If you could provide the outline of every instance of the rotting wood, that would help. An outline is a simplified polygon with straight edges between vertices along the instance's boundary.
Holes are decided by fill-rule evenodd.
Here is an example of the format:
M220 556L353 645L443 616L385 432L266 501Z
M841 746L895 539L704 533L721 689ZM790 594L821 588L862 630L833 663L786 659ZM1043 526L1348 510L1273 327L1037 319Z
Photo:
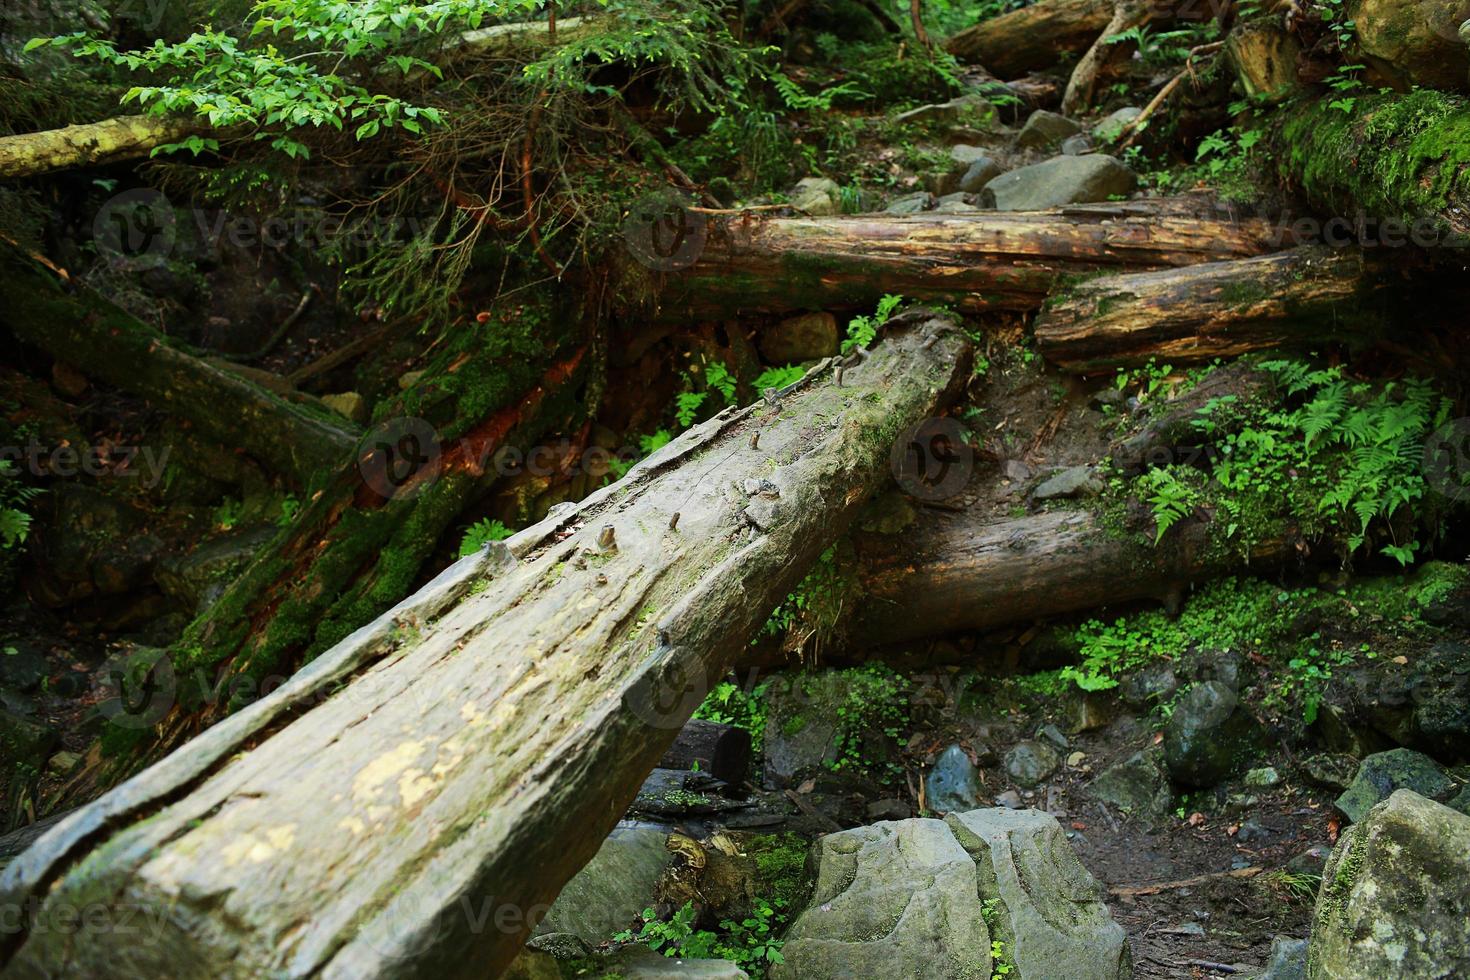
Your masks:
M1007 79L1053 66L1070 53L1087 50L1109 24L1114 12L1112 0L1039 0L1033 4L987 19L952 36L945 45L948 52L962 61L979 64L1000 78Z
M849 521L886 472L898 432L936 411L968 377L968 345L953 327L928 315L904 316L840 388L820 366L775 401L726 412L690 430L581 505L453 566L425 588L311 663L273 694L230 717L152 768L63 821L0 876L0 905L28 909L26 929L0 937L6 977L61 971L94 976L493 977L514 958L537 915L597 848L715 678L746 650L751 635ZM123 950L108 933L46 928L64 905L115 917L127 910L156 932ZM759 451L747 448L756 427L762 432ZM674 511L683 515L677 532L667 530Z

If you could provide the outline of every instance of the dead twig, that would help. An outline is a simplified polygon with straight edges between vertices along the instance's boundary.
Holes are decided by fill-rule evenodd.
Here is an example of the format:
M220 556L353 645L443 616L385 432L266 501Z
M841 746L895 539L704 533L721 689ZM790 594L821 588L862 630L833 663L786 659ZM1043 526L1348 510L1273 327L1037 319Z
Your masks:
M1186 58L1185 67L1159 91L1156 95L1145 107L1138 117L1120 130L1120 135L1124 132L1130 132L1128 139L1117 148L1120 153L1130 148L1141 134L1145 123L1164 103L1185 78L1193 75L1193 62L1195 57L1213 53L1221 49L1225 42L1219 41L1199 46L1191 50Z
M1158 894L1165 891L1188 887L1192 887L1212 881L1233 878L1245 879L1253 877L1265 871L1262 867L1254 866L1223 872L1210 873L1173 881L1137 886L1114 887L1108 889L1109 894L1116 897L1128 897Z

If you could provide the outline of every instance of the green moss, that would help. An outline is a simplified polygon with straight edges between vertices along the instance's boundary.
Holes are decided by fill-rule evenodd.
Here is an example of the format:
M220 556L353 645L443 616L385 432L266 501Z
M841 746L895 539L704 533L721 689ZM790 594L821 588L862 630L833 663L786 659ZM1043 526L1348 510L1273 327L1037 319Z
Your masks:
M756 893L766 897L777 911L778 919L783 922L798 913L809 898L813 882L808 862L810 842L792 832L754 837L747 843L746 850L754 859L757 872Z
M1351 836L1347 851L1337 863L1332 875L1324 880L1317 908L1317 923L1319 928L1330 928L1336 919L1340 928L1347 929L1344 917L1347 902L1352 888L1361 872L1367 848L1367 835L1358 828L1352 828L1347 833Z

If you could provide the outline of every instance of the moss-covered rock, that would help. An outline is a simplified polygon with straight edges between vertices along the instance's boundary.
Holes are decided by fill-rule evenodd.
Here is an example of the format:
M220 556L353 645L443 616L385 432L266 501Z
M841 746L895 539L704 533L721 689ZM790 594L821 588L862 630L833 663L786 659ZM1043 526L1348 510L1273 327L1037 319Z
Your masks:
M1351 820L1358 823L1370 809L1399 789L1407 789L1429 798L1441 797L1453 790L1454 784L1433 760L1418 752L1401 748L1368 756L1360 765L1352 782L1336 801L1337 808Z
M1222 681L1212 680L1193 685L1176 703L1164 732L1163 746L1166 763L1172 778L1189 786L1210 787L1247 768L1259 752L1261 736L1260 725L1241 704L1235 691Z

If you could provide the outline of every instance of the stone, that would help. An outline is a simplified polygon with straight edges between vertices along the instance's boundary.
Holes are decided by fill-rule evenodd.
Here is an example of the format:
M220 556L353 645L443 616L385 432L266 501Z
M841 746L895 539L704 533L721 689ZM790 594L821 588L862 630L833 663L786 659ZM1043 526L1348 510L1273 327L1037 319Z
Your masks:
M1254 818L1249 818L1240 824L1234 836L1236 841L1243 843L1265 840L1272 835L1271 831Z
M1438 757L1459 757L1470 742L1470 699L1464 695L1470 684L1470 644L1450 639L1436 643L1406 663L1376 664L1353 672L1349 680L1353 699L1367 724L1356 727L1382 733L1396 745L1413 748Z
M1273 940L1266 969L1258 980L1304 980L1305 976L1308 947L1308 940L1276 936Z
M620 824L611 833L588 864L566 884L536 929L536 934L570 933L590 945L601 943L638 921L643 909L654 903L656 882L673 857L666 847L667 829L645 824Z
M1461 789L1458 794L1448 801L1446 805L1462 813L1470 815L1470 784Z
M941 753L933 768L926 776L926 802L930 810L941 813L972 810L979 806L980 792L976 769L962 746L952 743Z
M1036 786L1057 770L1060 763L1060 756L1056 749L1046 742L1030 740L1019 743L1006 753L1004 762L1007 772L1016 783L1027 788Z
M1331 854L1331 846L1324 844L1314 844L1288 860L1285 866L1286 870L1292 873L1307 875L1320 878L1324 868Z
M609 955L600 958L601 972L596 976L621 980L748 980L748 974L733 963L725 960L666 957L642 944L635 944L622 947Z
M950 157L958 164L967 167L981 160L988 159L989 152L986 148L964 144L958 144L950 148Z
M1045 149L1055 146L1068 137L1079 132L1081 128L1073 119L1045 110L1038 110L1032 113L1016 137L1015 143L1018 148Z
M1470 6L1462 0L1359 0L1348 15L1355 25L1356 40L1371 61L1402 82L1426 87L1464 91L1470 66L1470 51L1459 37L1459 27L1470 15Z
M398 378L397 383L400 390L406 391L418 384L424 377L426 372L423 370L413 370L404 373Z
M1004 169L988 156L982 156L972 161L959 179L958 188L961 192L969 194L979 194L989 182L1004 173Z
M1246 785L1255 788L1270 788L1278 786L1281 782L1281 777L1274 767L1268 766L1263 768L1251 769L1245 774L1244 781Z
M1143 666L1128 674L1119 685L1119 695L1126 705L1139 709L1147 709L1170 699L1178 689L1179 683L1172 667L1166 663L1156 663Z
M1307 757L1302 762L1302 772L1307 782L1315 786L1341 792L1346 790L1351 784L1359 765L1359 759L1344 753L1318 753Z
M987 128L997 120L997 112L995 106L981 96L971 94L954 99L944 103L924 105L904 112L895 117L895 122L958 125L962 124L979 128Z
M59 751L50 757L47 763L47 770L59 776L65 776L73 770L82 757L78 753L67 751Z
M836 762L840 754L836 711L848 692L842 677L833 671L800 676L787 674L772 680L766 688L767 717L763 742L763 774L766 782L778 788L795 785L802 776Z
M840 212L840 186L830 178L820 177L808 177L799 181L790 196L792 206L814 216L833 215Z
M1069 204L1105 201L1132 193L1137 185L1136 175L1113 157L1102 154L1091 154L1084 156L1060 156L1003 174L986 184L981 195L982 204L1002 210L1026 211L1057 207Z
M768 363L778 364L797 363L835 355L839 347L839 330L836 318L828 312L814 312L784 319L772 327L763 330L758 334L757 345L762 356Z
M323 395L320 400L327 408L360 425L366 425L370 420L370 412L366 401L362 395L356 392L347 392Z
M919 213L929 209L933 206L935 199L933 195L927 191L919 191L898 198L888 204L884 211L889 214L896 215L905 215Z
M1158 815L1167 812L1173 799L1164 767L1162 750L1154 745L1105 770L1088 786L1089 795L1134 815Z
M1409 790L1399 789L1343 832L1325 870L1316 905L1306 973L1313 978L1470 977L1470 943L1466 943L1466 922L1470 920L1470 829L1470 818Z
M1124 932L1107 910L1104 890L1079 863L1055 818L1035 810L984 809L949 815L945 820L915 819L828 834L818 841L816 894L787 932L782 963L770 968L772 980L830 980L859 977L922 977L937 980L993 976L1005 964L1021 977L1065 977L1069 980L1113 980L1130 974ZM1000 958L991 960L992 940L999 943Z
M1068 768L1078 769L1082 768L1087 757L1085 753L1081 751L1075 751L1068 755L1065 761Z
M34 691L48 674L48 665L44 651L36 644L18 639L14 640L0 640L0 687L8 688L18 692Z
M1066 750L1069 746L1069 741L1065 734L1054 724L1049 723L1041 726L1037 732L1037 737L1049 743L1059 750Z
M1141 115L1142 111L1139 107L1127 106L1113 111L1093 126L1091 132L1094 138L1103 143L1110 143L1119 139L1125 127L1129 126Z
M1064 139L1059 147L1061 154L1068 156L1078 156L1091 152L1093 148L1092 138L1086 134L1079 133Z
M165 556L154 571L154 579L165 593L198 611L208 608L276 535L280 530L272 525L234 530L202 541L189 552Z
M525 943L530 948L547 954L558 960L577 960L591 955L591 947L576 934L562 932L552 932L533 936Z
M1362 761L1350 786L1337 799L1335 805L1353 823L1360 821L1370 809L1399 789L1407 789L1431 799L1446 795L1455 787L1434 760L1414 750L1400 748L1368 756Z
M528 944L526 948L521 951L502 975L502 980L560 980L562 973L555 957Z
M907 819L913 816L912 811L908 804L898 799L888 798L875 801L867 806L865 813L869 820L878 821L895 821Z
M1003 465L1002 471L1005 478L1013 482L1023 482L1030 479L1033 474L1032 468L1022 460L1006 460Z
M1025 804L1019 793L1013 790L1008 790L996 796L995 801L998 806L1013 810L1025 809Z
M1033 491L1032 498L1038 501L1054 500L1094 495L1101 489L1090 466L1080 465L1063 469L1050 476Z
M1164 729L1162 745L1168 771L1175 781L1194 787L1211 787L1248 767L1258 751L1261 735L1258 723L1240 703L1236 693L1222 681L1212 680L1193 685L1175 703L1174 709Z

